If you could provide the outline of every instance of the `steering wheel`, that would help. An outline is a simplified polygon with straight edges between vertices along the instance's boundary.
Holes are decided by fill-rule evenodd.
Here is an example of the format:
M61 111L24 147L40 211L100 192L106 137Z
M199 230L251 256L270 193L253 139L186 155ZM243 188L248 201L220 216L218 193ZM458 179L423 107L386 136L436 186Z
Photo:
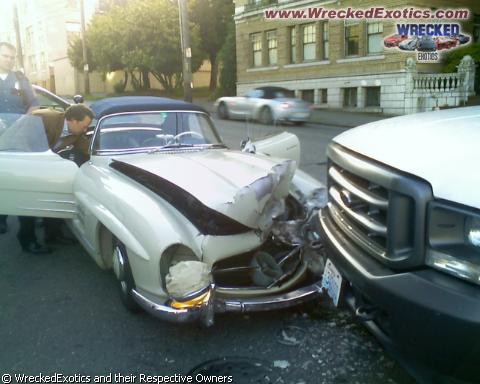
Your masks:
M184 131L186 132L182 132L176 135L171 139L169 143L175 142L179 142L179 140L178 139L182 137L187 135L196 136L202 139L204 139L203 135L200 134L200 133L193 131Z

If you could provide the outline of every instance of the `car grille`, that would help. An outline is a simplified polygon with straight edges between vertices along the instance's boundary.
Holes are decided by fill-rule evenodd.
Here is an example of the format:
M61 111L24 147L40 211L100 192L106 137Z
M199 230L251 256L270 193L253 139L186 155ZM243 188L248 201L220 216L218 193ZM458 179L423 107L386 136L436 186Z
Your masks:
M328 171L329 187L329 203L328 208L332 218L336 225L349 235L353 242L369 253L378 258L386 258L387 233L388 190L376 184L372 183L349 172L336 164L331 164Z
M336 144L330 144L328 152L329 158L328 177L329 202L322 214L328 216L328 222L347 239L364 253L393 268L410 268L421 263L423 259L426 207L427 203L431 198L431 189L428 183L413 176L404 174L348 150Z

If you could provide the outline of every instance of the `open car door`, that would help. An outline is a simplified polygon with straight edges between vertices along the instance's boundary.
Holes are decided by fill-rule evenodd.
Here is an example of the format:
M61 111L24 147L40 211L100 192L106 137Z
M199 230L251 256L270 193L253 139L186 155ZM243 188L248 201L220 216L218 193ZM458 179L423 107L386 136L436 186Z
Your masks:
M77 166L74 162L62 158L50 150L42 120L39 116L25 115L0 114L0 214L62 218L73 218L76 212L76 207L73 195L73 181L78 170Z

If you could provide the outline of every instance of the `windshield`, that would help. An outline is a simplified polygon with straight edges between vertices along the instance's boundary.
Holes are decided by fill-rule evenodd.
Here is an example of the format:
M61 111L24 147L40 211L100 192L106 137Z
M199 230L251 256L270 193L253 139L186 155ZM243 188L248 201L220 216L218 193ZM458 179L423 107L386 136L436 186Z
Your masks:
M160 111L158 112L145 112L127 113L108 116L102 119L95 135L93 149L97 154L126 153L145 151L168 149L180 147L197 147L197 148L223 145L208 115L202 113L188 112L178 112Z
M31 115L7 114L0 114L0 151L9 152L43 152L49 150L48 142L42 119L40 117Z

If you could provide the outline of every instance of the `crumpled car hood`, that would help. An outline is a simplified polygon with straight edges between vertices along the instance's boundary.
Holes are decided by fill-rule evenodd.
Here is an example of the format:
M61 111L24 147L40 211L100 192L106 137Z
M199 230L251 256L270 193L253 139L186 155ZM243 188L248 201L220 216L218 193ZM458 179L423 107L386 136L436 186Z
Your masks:
M154 177L160 178L173 184L192 195L206 206L229 217L250 228L264 230L268 227L270 218L282 208L278 206L288 194L290 184L295 171L295 161L275 159L260 155L253 155L236 151L226 150L205 150L203 151L186 151L182 153L161 153L128 155L115 158L114 161L124 163L147 172Z

